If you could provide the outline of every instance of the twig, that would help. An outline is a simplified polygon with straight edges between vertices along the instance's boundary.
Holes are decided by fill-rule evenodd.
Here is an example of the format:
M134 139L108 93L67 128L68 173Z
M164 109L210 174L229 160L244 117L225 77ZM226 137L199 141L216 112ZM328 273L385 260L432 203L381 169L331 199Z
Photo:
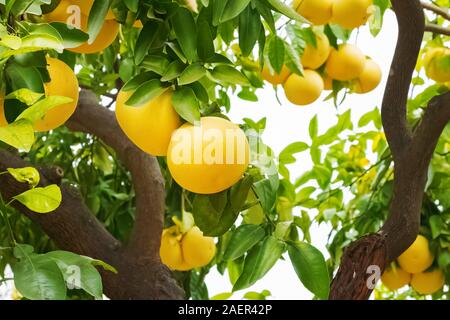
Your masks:
M421 4L424 9L431 11L438 15L442 16L444 19L449 20L450 20L450 14L448 11L441 7L424 1L421 1Z
M427 24L425 27L425 31L443 35L450 36L450 29L436 24Z

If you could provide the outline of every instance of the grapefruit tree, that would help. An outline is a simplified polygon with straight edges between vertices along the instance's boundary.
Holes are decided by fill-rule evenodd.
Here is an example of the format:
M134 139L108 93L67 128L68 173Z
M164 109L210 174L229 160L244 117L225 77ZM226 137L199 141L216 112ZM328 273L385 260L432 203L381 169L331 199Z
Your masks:
M367 299L374 289L376 299L424 298L447 299L450 280L450 169L450 96L449 1L390 0L283 0L17 0L0 2L0 216L0 272L12 267L15 299L101 299L103 294L112 299L222 299L249 288L265 276L280 259L289 260L302 285L320 299ZM233 96L256 103L259 91L272 88L282 91L291 103L305 108L321 99L334 101L337 121L325 131L320 130L317 116L310 120L308 141L292 142L277 155L262 141L267 119L245 119L233 124L227 116ZM399 27L398 41L390 73L383 76L379 64L350 41L360 26L368 26L373 36L378 36L386 9L395 11ZM366 102L378 106L355 121L350 110L341 111L349 94L366 94L379 86L383 78L387 79L383 101ZM204 279L213 267L229 279L234 290L211 298ZM326 253L312 245L310 230L313 224L326 224L331 231ZM306 167L296 160L301 152L309 155L312 166ZM300 165L304 174L295 178L288 169ZM249 293L244 297L264 299L269 293Z

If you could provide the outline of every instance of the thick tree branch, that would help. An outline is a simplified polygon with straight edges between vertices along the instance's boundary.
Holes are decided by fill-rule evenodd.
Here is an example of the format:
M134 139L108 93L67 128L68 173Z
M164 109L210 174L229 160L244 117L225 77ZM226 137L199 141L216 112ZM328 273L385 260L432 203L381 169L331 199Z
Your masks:
M407 110L407 98L412 77L418 56L425 28L425 18L419 0L392 0L392 5L397 17L399 28L398 42L394 56L382 106L382 118L385 131L394 159L394 180L393 193L389 210L389 216L379 233L366 236L352 244L345 252L341 260L341 265L333 281L329 299L368 299L374 287L368 286L367 281L370 275L370 270L376 267L382 273L387 263L394 260L412 244L419 231L423 194L427 179L428 167L439 137L450 117L449 93L433 99L425 112L422 121L413 133L409 127L406 116Z
M425 19L423 11L419 1L415 0L409 1L403 1L392 1L392 5L398 21L399 31L397 44L383 100L382 109L382 117L384 128L394 159L398 158L407 145L410 143L412 134L407 122L406 115L406 108L409 90L414 70L420 50L422 37L424 33Z
M156 159L142 152L129 141L120 129L112 112L98 105L94 95L86 91L81 91L78 109L67 124L71 129L96 135L115 150L124 164L130 171L133 179L136 195L136 220L130 243L123 247L103 226L86 207L78 190L71 186L61 185L63 200L59 208L51 214L41 215L31 212L17 202L12 202L16 208L42 227L59 248L99 259L111 264L118 270L118 274L102 271L105 294L112 299L180 299L184 297L184 293L173 278L170 272L161 262L159 256L159 246L164 208L164 187L162 178ZM19 183L8 175L1 175L0 180L0 191L6 201L26 190L27 186ZM16 155L0 149L0 170L4 171L8 168L19 168L31 165ZM40 169L42 186L60 182L62 173L58 168Z
M449 11L441 7L425 1L421 1L421 4L424 9L431 11L438 15L442 16L444 19L449 20L450 20L450 15Z
M443 35L450 36L450 29L436 24L427 24L425 28L425 31Z
M92 134L98 137L115 150L119 158L131 174L136 195L136 217L134 229L126 252L135 258L144 259L159 259L160 238L163 226L163 216L165 205L165 196L164 183L157 160L153 157L143 152L130 141L123 132L117 122L114 113L99 105L94 94L88 91L82 90L80 96L80 101L76 112L66 124L71 130L79 131Z

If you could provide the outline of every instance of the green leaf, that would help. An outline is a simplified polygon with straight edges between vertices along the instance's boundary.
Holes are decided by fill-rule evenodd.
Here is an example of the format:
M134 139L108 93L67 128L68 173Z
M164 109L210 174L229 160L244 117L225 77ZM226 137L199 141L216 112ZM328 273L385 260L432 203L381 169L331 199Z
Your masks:
M3 36L2 35L0 42L0 46L3 46L11 49L16 50L20 48L22 44L22 41L20 37L12 35L7 34Z
M293 46L286 42L284 42L285 46L285 64L288 68L290 70L299 75L303 75L303 67L301 63L300 53L296 50L295 50Z
M300 153L304 151L309 149L309 145L303 142L296 142L291 144L281 151L280 155L279 156L279 162L283 164L290 164L295 162L297 160L292 156L295 154Z
M252 248L245 259L244 270L233 287L233 291L241 290L249 287L256 283L260 279L271 269L280 258L285 249L285 243L272 236L269 236L261 243Z
M437 215L434 215L429 218L430 229L431 227L432 238L435 239L441 235L443 230L447 229L446 228L446 225L441 216Z
M18 201L32 211L39 213L49 213L55 211L60 205L62 201L62 196L60 188L56 185L51 185L44 188L35 188L24 192L12 198Z
M108 12L110 8L111 4L111 0L95 0L93 4L89 13L88 22L88 31L89 37L88 44L91 45L96 39L102 28Z
M34 129L32 123L27 120L23 119L14 122L5 127L0 127L0 140L20 150L24 150L25 152L29 152L35 140Z
M56 107L69 103L73 101L73 99L66 97L54 96L50 96L39 101L30 107L24 110L18 117L16 121L23 119L27 120L34 124L36 122L44 117L48 111Z
M234 260L243 256L246 252L252 248L258 243L265 237L265 232L263 228L257 225L249 224L244 224L239 227L233 232L231 237L226 248L223 258L225 260Z
M19 257L20 260L12 266L14 274L14 284L18 291L26 298L32 300L65 300L67 291L65 282L60 270L55 262L51 259L43 255L38 255L31 253L26 249L21 248L19 244L14 250L20 252Z
M177 39L186 58L191 62L197 60L197 29L195 21L192 15L191 11L183 7L179 7L176 11L171 20L174 32L175 32Z
M122 90L125 92L130 91L134 91L139 88L142 84L150 80L158 78L158 74L154 72L151 71L147 72L141 73L132 78L123 86Z
M203 20L199 20L197 23L198 36L197 41L197 49L199 57L204 61L209 59L214 56L215 52L214 42L209 23Z
M297 243L289 245L288 250L293 267L299 278L305 287L321 299L327 299L328 297L330 285L330 279L327 266L324 258L321 252L314 247L306 243L298 242Z
M260 199L261 206L266 213L269 214L274 206L276 199L276 192L272 186L272 185L269 179L264 179L254 184L256 194L257 194L259 201Z
M185 120L193 124L198 123L200 120L201 115L199 109L199 104L194 92L191 88L186 87L182 87L175 91L172 96L172 104L177 113Z
M141 64L148 53L149 50L152 46L157 40L159 35L160 29L160 22L152 20L147 22L144 26L140 32L136 43L135 52L134 58L137 65ZM150 57L146 60L150 61Z
M251 176L247 176L231 188L231 190L212 195L196 195L193 204L193 212L195 221L197 225L203 232L205 236L220 236L229 230L236 220L245 203L247 196L252 184L253 179Z
M103 290L102 281L99 271L92 265L92 259L69 252L65 251L55 251L44 254L48 257L55 261L61 271L68 286L71 286L77 289L82 289L97 299L101 299L103 295Z
M220 22L222 23L232 19L236 17L248 7L249 2L250 4L250 0L244 0L236 1L230 0L232 1L227 1L221 16Z
M180 76L183 71L185 70L186 66L180 61L176 60L169 64L169 65L166 71L162 77L161 76L161 81L164 82L170 81L175 79Z
M12 87L12 90L18 90L23 88L27 88L32 91L38 93L44 93L44 87L43 80L40 73L36 67L24 67L16 63L10 63L6 68L6 74L10 79Z
M161 83L158 79L154 79L143 83L131 96L127 101L125 105L131 106L138 107L159 96L167 90L168 90L168 87L163 87Z
M213 0L212 2L213 12L212 16L212 21L214 26L218 26L220 24L222 16L226 6L229 1L230 0Z
M383 17L385 12L389 6L391 1L387 0L374 0L373 2L374 8L375 6L375 11L372 18L369 21L370 30L373 36L377 36L381 30L383 23Z
M178 84L180 85L184 85L192 83L197 81L204 77L206 74L206 69L202 65L198 63L194 63L194 64L189 65L181 74L178 80Z
M317 115L315 115L310 122L309 127L309 133L311 140L313 140L317 137L318 133L318 120Z
M283 40L277 36L274 36L269 39L267 46L268 50L268 55L269 61L271 66L277 74L280 74L285 60L285 45Z
M59 33L62 39L62 43L65 48L75 48L79 46L85 42L89 40L89 35L82 31L76 28L70 28L66 23L58 22L52 22L50 25Z
M23 88L10 93L5 98L5 100L12 99L16 99L29 106L35 103L45 95L42 93L36 93L32 91L27 88Z
M37 50L35 51L46 49L46 50L51 49L55 50L60 53L62 53L64 49L62 42L57 38L53 36L46 34L31 34L22 38L22 44L21 49L17 50L15 54L19 53L23 50L28 52L30 48L32 51Z
M297 21L302 23L307 22L304 18L295 11L295 9L290 6L286 4L281 0L267 0L273 7L274 9L289 18Z
M247 8L240 14L239 19L239 45L241 49L243 56L248 56L251 54L254 47L258 39L262 26L259 13L254 9L251 8L251 6L247 6ZM238 3L242 1L232 1L228 3Z
M7 170L10 175L14 177L15 180L21 183L26 183L30 185L32 187L34 187L38 185L40 181L40 175L38 170L32 167L28 167L24 168L8 168Z
M142 61L141 66L148 70L153 72L159 75L164 75L166 72L168 68L170 63L168 59L164 56L154 55L146 55L145 59ZM139 75L136 76L139 77Z
M233 67L226 65L220 65L216 67L215 67L213 71L211 72L211 76L216 80L220 82L224 82L224 83L240 85L244 86L248 86L249 82L247 78L241 72L237 70Z

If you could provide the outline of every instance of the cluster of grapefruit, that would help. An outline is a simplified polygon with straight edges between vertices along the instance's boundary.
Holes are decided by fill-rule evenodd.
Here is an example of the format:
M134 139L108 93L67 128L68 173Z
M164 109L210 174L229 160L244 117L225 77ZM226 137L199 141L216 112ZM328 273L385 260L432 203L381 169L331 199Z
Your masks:
M165 93L137 107L127 105L127 101L133 92L120 91L116 104L116 116L119 124L124 132L134 144L144 151L155 156L167 156L168 167L173 178L180 186L189 191L201 194L211 194L220 192L229 188L240 180L248 165L250 149L246 135L239 127L228 120L220 117L204 117L196 124L187 123L183 124L172 103L173 90L168 89Z
M349 44L342 44L335 48L331 46L328 37L321 31L315 30L315 43L307 43L301 58L302 65L305 69L302 75L293 74L285 65L279 74L273 73L266 65L262 71L262 78L274 85L283 85L287 99L295 105L308 105L316 101L320 96L323 90L333 90L333 80L344 82L353 92L361 94L371 92L381 83L382 73L379 65L360 51L356 46ZM352 29L360 26L366 23L371 13L372 0L298 0L293 3L296 10L315 25L320 25L332 22L340 24L345 28Z
M177 224L171 227L164 230L161 239L160 256L163 263L172 270L181 271L186 271L208 265L214 257L216 250L214 239L210 237L205 237L198 227L193 227L183 234Z
M398 265L393 264L391 267L387 268L381 278L383 283L389 290L394 291L399 289L409 284L417 293L424 295L430 295L442 289L445 283L445 276L442 270L438 268L434 268L430 269L434 261L434 257L429 248L429 242L424 236L419 235L414 242L397 260Z

